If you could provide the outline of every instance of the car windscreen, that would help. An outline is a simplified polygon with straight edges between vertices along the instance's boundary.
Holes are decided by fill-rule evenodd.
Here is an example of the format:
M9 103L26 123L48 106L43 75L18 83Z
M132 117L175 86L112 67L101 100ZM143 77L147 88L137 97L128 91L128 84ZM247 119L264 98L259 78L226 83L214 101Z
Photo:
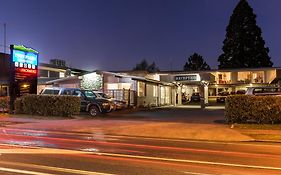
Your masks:
M46 89L42 92L42 94L53 95L58 95L60 91L60 90Z

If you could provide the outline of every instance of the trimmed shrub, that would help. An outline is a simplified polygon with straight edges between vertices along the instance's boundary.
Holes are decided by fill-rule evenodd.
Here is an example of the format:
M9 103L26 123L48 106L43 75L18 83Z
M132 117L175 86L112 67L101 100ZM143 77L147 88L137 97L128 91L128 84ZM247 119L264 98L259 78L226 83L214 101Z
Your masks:
M9 97L0 97L0 111L4 112L9 110Z
M260 124L271 123L271 124L276 123L280 123L281 121L281 97L279 96L260 96L240 95L236 95L232 96L228 96L226 99L225 117L227 122L230 123L240 123L255 122Z
M22 114L23 112L22 105L23 107L21 98L17 98L14 102L14 106L15 110L14 108L15 112L14 110L15 114Z
M28 94L30 95L25 95L15 101L15 111L18 115L19 113L24 114L38 115L47 116L70 116L74 114L78 114L80 110L80 98L75 96L68 96L46 95L40 95Z

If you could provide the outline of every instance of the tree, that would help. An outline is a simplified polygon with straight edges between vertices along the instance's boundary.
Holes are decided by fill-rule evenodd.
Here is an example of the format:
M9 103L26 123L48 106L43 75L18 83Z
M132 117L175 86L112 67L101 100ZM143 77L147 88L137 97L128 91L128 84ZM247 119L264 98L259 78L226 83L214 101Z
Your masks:
M150 66L148 63L144 58L140 63L136 65L137 66L132 69L135 71L147 71L151 73L159 71L159 70L156 66L155 62L153 62Z
M188 60L185 64L183 70L185 71L189 71L206 70L210 70L210 66L205 62L202 56L196 53L192 54L188 59Z
M272 67L273 64L268 54L270 50L265 46L265 42L260 34L262 34L261 29L257 26L256 21L256 16L246 0L240 0L238 4L235 8L230 18L229 24L226 29L226 37L223 43L223 53L218 57L219 65L219 69L224 68L240 68L263 67Z

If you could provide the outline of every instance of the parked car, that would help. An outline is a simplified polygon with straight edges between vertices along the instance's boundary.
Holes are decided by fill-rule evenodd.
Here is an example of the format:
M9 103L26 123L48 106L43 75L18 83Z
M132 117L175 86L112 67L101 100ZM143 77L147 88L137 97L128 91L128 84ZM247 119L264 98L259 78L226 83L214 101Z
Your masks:
M224 103L227 96L231 94L230 93L226 91L222 92L221 92L217 95L220 97L217 97L216 101L219 103Z
M118 110L126 108L127 105L125 101L114 99L116 98L113 98L109 95L103 92L99 91L93 91L95 94L101 96L103 98L107 99L112 102L113 106L112 107L113 110Z
M248 87L246 93L246 95L254 95L258 96L273 95L279 95L280 97L281 93L281 87L265 86L267 87Z
M245 94L246 92L246 90L238 90L237 89L236 94Z
M191 96L190 100L192 101L190 102L200 102L200 95L197 91L197 93L193 93Z
M50 88L45 88L41 93L41 94L46 95L71 95L80 97L81 99L80 111L84 111L89 113L90 115L94 117L100 114L100 113L104 113L110 111L110 101L106 99L101 98L97 98L97 96L91 91L82 90L78 88L64 88L56 87L52 87Z

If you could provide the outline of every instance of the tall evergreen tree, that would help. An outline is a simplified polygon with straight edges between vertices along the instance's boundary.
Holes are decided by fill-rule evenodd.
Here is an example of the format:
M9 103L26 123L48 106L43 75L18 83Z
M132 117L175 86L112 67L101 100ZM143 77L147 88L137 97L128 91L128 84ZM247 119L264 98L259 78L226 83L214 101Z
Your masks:
M257 26L256 21L256 16L247 1L248 0L240 0L238 4L235 8L231 17L228 25L226 31L226 36L222 50L223 50L223 54L220 55L218 59L219 63L219 69L224 68L240 68L263 67L272 67L273 63L272 64L271 59L268 55L269 51L268 47L265 47L265 42L260 34L262 34L261 29Z
M137 66L133 68L133 70L142 71L147 71L151 73L159 71L159 68L157 68L155 62L153 62L150 66L148 63L144 58L140 63L136 65Z
M188 59L188 60L185 64L183 70L185 71L189 71L206 70L210 70L210 66L205 62L202 56L196 53L192 54Z

